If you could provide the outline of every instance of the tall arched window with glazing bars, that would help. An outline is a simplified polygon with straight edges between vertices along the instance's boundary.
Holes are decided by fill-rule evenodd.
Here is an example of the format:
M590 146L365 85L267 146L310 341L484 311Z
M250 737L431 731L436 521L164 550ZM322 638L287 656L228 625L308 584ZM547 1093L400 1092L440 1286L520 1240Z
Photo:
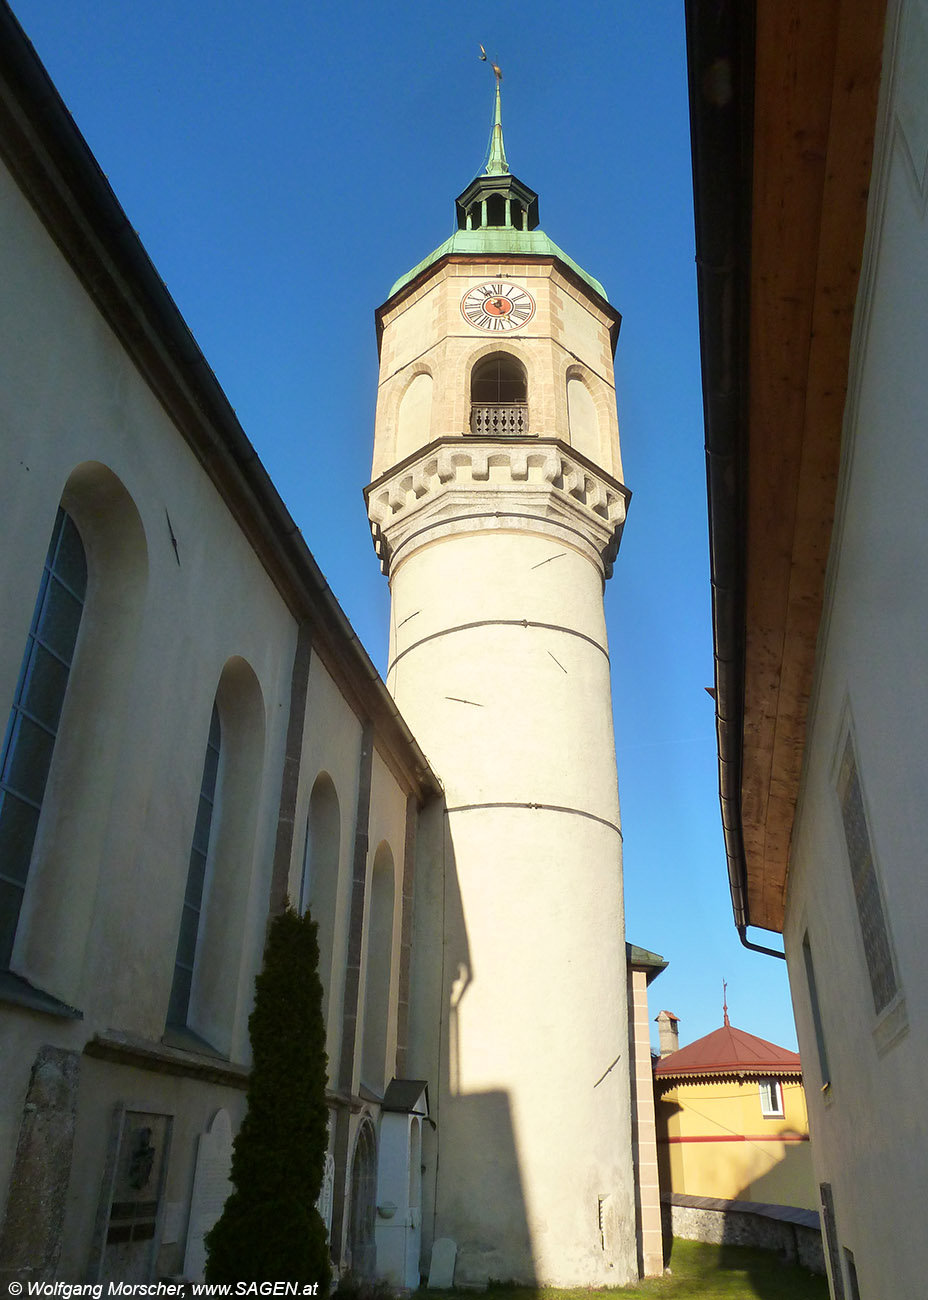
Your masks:
M46 558L0 759L0 969L9 969L33 853L87 590L87 565L83 543L73 519L59 507Z
M214 701L203 769L185 893L166 1025L172 1028L184 1028L187 1024L196 962L198 942L205 892L211 830L217 793L221 743L221 726L218 708Z

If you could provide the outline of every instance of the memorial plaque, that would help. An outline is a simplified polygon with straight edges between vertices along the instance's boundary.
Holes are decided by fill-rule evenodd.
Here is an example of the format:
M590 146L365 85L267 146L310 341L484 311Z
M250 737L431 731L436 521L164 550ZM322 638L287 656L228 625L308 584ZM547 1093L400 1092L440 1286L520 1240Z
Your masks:
M133 1108L121 1103L115 1113L92 1252L93 1279L100 1282L146 1283L152 1279L158 1247L163 1192L167 1169L172 1121L172 1115L140 1108Z
M204 1238L220 1216L226 1200L232 1189L230 1178L232 1147L231 1121L228 1111L220 1108L215 1115L208 1131L199 1138L184 1262L184 1276L192 1281L203 1281L205 1274L206 1254Z

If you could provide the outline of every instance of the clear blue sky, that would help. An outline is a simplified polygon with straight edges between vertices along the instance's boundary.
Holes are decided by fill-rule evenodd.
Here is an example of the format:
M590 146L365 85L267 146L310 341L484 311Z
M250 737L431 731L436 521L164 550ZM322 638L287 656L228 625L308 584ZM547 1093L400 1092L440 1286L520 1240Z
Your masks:
M651 991L653 1014L664 1006L680 1016L683 1042L719 1027L724 977L733 1023L788 1047L796 1046L784 963L742 950L732 922L718 807L713 705L706 510L682 0L618 0L567 7L549 0L526 4L291 0L158 0L12 0L16 11L375 663L386 666L388 591L373 555L361 493L369 477L377 366L373 314L393 282L452 233L454 198L482 167L490 127L493 77L477 53L481 42L502 66L506 147L512 171L540 194L541 227L601 283L624 318L615 362L626 482L634 494L621 552L606 592L624 833L628 938L671 962Z

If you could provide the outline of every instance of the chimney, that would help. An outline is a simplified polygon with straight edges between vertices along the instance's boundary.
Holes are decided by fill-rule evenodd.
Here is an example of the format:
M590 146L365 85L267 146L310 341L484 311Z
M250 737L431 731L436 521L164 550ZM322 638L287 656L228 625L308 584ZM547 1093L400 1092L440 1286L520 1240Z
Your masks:
M663 1009L655 1019L659 1027L659 1047L661 1060L677 1051L679 1047L679 1037L678 1030L679 1018L670 1012Z

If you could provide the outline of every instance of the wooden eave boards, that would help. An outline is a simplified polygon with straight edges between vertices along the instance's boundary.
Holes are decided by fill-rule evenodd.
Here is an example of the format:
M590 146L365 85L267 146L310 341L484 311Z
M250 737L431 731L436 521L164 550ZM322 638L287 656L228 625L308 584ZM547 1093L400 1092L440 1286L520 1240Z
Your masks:
M742 786L742 814L750 925L782 930L791 837L800 776L833 517L853 317L862 253L882 52L886 0L837 0L809 6L802 0L758 0L756 15L754 142L751 263L750 354L745 620L746 644Z

